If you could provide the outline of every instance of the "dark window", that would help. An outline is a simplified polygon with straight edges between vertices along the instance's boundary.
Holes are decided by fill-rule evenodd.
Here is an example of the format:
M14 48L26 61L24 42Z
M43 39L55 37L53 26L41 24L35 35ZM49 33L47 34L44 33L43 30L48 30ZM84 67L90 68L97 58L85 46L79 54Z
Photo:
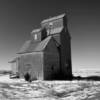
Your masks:
M54 71L54 65L52 65L51 68L52 71Z
M43 29L42 30L42 37L41 35L42 40L46 38L47 36L47 32L45 28Z

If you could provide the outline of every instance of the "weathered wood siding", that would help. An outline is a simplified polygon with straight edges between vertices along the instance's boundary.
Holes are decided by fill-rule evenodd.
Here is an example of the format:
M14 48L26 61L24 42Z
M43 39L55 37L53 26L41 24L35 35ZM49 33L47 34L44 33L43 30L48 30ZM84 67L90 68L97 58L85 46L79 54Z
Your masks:
M57 48L53 39L51 39L46 48L44 52L44 80L50 80L57 79L58 78L57 74L58 74L60 69L59 62L59 54Z
M61 45L62 43L60 50L61 48L61 62L63 77L65 79L70 79L72 76L72 71L71 58L71 42L70 37L69 37L67 32L69 31L66 31L66 33L64 29L63 32L61 34Z
M59 59L60 63L59 61L60 64L59 64L61 68L61 71L62 79L67 79L72 77L72 72L71 57L71 39L68 31L67 24L67 19L66 16L63 17L59 19L48 21L44 23L41 24L43 28L44 26L47 30L48 32L48 30L53 30L55 29L55 31L53 31L53 35L52 32L52 31L51 32L51 34L54 38L58 44L57 46L59 50L59 55L60 55L59 57L60 61ZM52 23L52 26L48 25L51 23ZM54 54L52 51L52 55ZM58 30L62 29L61 30L61 31ZM58 32L60 33L55 33ZM52 49L52 46L51 47Z
M42 70L43 66L43 53L41 52L32 52L34 53L29 53L21 55L19 63L19 72L21 77L22 77L27 73L29 73L31 75L31 79L32 78L42 79L43 78L43 74Z
M12 64L11 62L12 73L15 74L19 71L18 70L17 62L13 62Z

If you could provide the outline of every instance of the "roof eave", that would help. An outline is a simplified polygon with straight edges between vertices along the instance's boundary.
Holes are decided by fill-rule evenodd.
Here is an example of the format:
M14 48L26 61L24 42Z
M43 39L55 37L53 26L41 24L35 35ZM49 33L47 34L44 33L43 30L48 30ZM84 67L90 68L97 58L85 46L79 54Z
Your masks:
M39 50L41 51L36 51L24 52L16 53L19 54L24 54L36 52L42 52L44 50Z
M50 18L46 19L41 22L41 24L44 23L48 22L62 18L67 15L66 14L66 13L62 14L61 15Z

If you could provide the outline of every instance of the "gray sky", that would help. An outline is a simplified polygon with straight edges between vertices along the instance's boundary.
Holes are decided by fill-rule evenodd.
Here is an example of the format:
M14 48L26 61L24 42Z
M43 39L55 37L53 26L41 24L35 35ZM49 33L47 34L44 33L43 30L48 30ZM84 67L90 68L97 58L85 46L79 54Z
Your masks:
M99 2L98 2L95 0L0 0L0 69L10 69L10 64L9 66L8 61L13 59L20 48L26 40L30 39L30 32L34 29L40 26L40 22L44 19L46 19L51 16L55 16L63 13L66 12L68 13L68 28L70 33L72 37L72 61L73 69L88 68L100 68L100 7Z

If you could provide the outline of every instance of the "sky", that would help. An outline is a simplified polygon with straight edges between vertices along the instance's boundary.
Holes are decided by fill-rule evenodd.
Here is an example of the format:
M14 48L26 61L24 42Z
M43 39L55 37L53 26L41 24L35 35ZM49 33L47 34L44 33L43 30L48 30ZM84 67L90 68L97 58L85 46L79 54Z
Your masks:
M30 39L30 32L34 29L40 27L40 22L43 20L66 12L67 14L68 22L68 26L69 34L70 32L72 38L71 42L72 62L72 69L75 70L84 68L95 69L100 69L100 9L99 0L51 0L0 0L0 69L7 69L7 70L11 68L9 63L8 62L14 58L21 47L25 41Z

